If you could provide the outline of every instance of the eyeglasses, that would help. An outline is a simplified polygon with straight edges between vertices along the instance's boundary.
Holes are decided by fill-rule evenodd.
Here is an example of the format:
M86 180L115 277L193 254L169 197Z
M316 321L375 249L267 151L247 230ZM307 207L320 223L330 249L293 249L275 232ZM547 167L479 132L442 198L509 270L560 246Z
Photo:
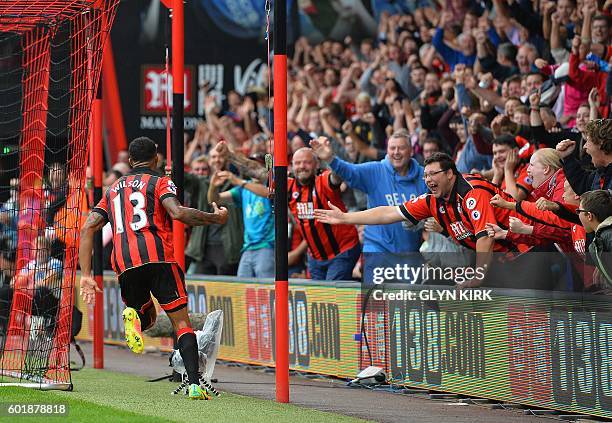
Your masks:
M431 178L435 175L447 171L443 169L443 170L436 171L428 173L424 173L423 176L423 180L428 180L426 179Z
M577 214L584 213L591 213L591 212L586 210L577 208L576 211Z

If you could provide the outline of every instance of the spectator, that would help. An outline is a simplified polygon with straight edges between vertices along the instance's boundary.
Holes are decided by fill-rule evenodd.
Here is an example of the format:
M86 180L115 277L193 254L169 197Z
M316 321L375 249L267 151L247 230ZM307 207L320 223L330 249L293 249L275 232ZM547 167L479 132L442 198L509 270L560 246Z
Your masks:
M186 274L236 275L243 239L243 222L240 210L235 205L228 205L229 217L226 225L218 225L214 224L193 227L190 238L185 250L185 254L191 261ZM201 176L191 173L185 173L185 192L189 194L193 205L198 209L204 211L211 210L208 201L208 192L211 180L205 176ZM213 174L227 169L227 159L214 149L210 152L208 165ZM219 188L220 192L228 191L232 186L228 180Z
M577 141L580 139L580 135L570 129L564 129L559 125L553 112L548 108L540 106L541 96L540 92L534 92L529 96L530 110L530 114L531 138L534 144L541 147L544 146L553 148L561 141L565 139L571 139Z
M126 150L120 150L117 154L117 163L124 163L129 166L129 152Z
M334 206L329 210L315 209L315 218L323 223L334 224L360 224L373 225L390 224L404 220L416 224L421 220L433 217L442 226L444 235L453 237L456 242L479 253L489 253L495 251L508 251L513 248L510 244L497 243L487 235L486 223L508 226L511 214L509 211L495 208L488 202L496 194L507 200L511 198L496 186L480 177L471 175L463 176L457 170L455 164L449 156L443 153L436 153L425 164L424 177L431 194L422 195L415 200L406 202L399 206L381 206L360 212L346 213ZM476 266L485 268L489 265L491 258L490 254L478 254ZM472 279L461 285L465 287L479 286L483 280ZM459 207L466 212L459 212Z
M606 288L609 292L612 288L612 192L608 190L594 190L580 195L580 208L578 211L580 219L585 229L589 233L595 233L595 237L589 246L589 253L597 269L598 273L594 278L599 280L602 286Z
M423 161L429 159L434 153L441 152L441 148L440 143L436 138L432 138L430 137L425 140L422 146L422 153L420 163L422 164Z
M449 152L461 173L476 171L490 180L494 175L517 198L536 199L542 208L561 207L550 200L559 200L564 173L579 193L612 185L607 136L589 137L588 121L608 117L612 87L610 32L606 5L590 0L577 3L572 0L531 2L525 0L476 2L467 0L439 2L443 9L437 15L430 0L420 0L409 5L373 6L380 18L377 37L339 42L330 40L311 45L305 37L295 42L295 52L288 64L288 131L292 154L300 151L321 134L329 139L335 157L350 166L370 161L383 161L393 134L402 129L408 132L416 159L423 161L436 151ZM220 140L227 140L235 153L229 159L241 177L228 175L227 179L266 181L267 171L246 158L271 152L270 112L272 99L267 94L268 68L263 68L259 86L247 88L247 95L231 92L224 110L213 95L204 98L205 119L197 125L193 141L185 145L186 162L210 152ZM367 198L361 191L349 188L339 194L350 211L366 208ZM450 233L424 232L428 254L439 249ZM566 140L576 141L571 156L562 158L563 170L557 169L558 161L548 149L567 149ZM515 139L519 150L509 147L505 161L494 140L505 135ZM290 256L300 265L301 249L314 245L294 235ZM196 230L188 252L202 259L207 255ZM519 179L533 179L534 192L526 198ZM124 171L114 166L107 179L114 180ZM197 176L198 183L207 192L207 177ZM233 247L238 250L244 239L241 234ZM294 223L301 235L301 220ZM199 162L194 162L195 173L199 173ZM497 158L493 166L493 147Z
M336 175L328 170L317 176L319 162L314 152L309 148L302 148L293 155L292 167L295 177L288 179L288 195L290 211L300 228L302 236L308 245L308 270L312 278L316 280L352 280L352 271L360 255L360 249L356 228L351 225L341 225L332 227L314 220L314 208L328 208L328 203L339 204L342 210L346 210L340 196L340 187L342 180Z
M599 189L612 189L612 119L598 119L588 123L586 127L586 136L587 140L583 147L590 156L595 170L586 170L580 166L578 159L572 154L576 146L576 142L571 140L565 140L558 144L556 149L563 161L563 166L564 172L574 191L580 195L588 191Z
M388 141L387 152L385 159L379 162L372 162L356 165L348 163L334 156L333 151L327 139L321 138L310 142L319 159L329 164L330 168L351 187L367 193L368 208L385 205L390 206L398 206L403 203L410 201L427 192L427 188L423 180L423 168L412 157L412 149L409 138L409 134L405 131L401 130L394 133ZM407 260L414 259L415 255L406 254L418 251L421 237L420 232L410 228L408 224L398 223L391 225L366 225L364 235L363 254L369 253L405 255ZM365 266L365 274L369 274L370 266L366 255Z
M0 289L5 285L9 285L10 281L11 281L15 274L15 265L16 253L15 249L11 248L9 242L5 237L0 240Z
M508 135L502 135L494 140L492 149L493 155L493 183L501 186L503 190L519 201L526 198L532 191L531 179L527 173L527 165L523 160L518 158L519 148L514 136Z
M533 189L531 196L536 199L541 198L552 201L561 201L563 196L564 188L565 176L563 172L560 157L556 150L549 148L545 148L536 151L531 157L527 170L527 174L530 179Z
M352 139L354 144L367 160L381 160L384 156L384 130L380 122L372 112L371 99L367 94L361 93L356 99L356 113L351 121L346 121L343 125L342 130Z
M524 75L532 72L533 66L538 55L537 48L533 44L529 43L525 43L519 47L516 57L516 62L520 73ZM528 87L527 93L531 92Z
M484 72L491 72L493 77L498 81L502 81L518 73L519 71L514 62L517 54L517 50L515 46L509 42L501 44L497 49L497 58L493 57L491 52L487 49L487 39L484 31L479 31L476 36L478 56L481 65Z
M495 206L518 212L523 219L534 224L525 224L519 218L511 217L508 230L504 230L498 226L488 225L489 236L493 236L496 239L507 239L515 243L523 243L533 246L543 245L552 242L556 242L564 252L577 252L583 261L585 254L586 236L584 228L580 223L576 210L579 206L580 197L575 194L566 180L562 197L563 206L558 202L550 210L541 207L539 203L523 201L517 202L509 202L496 195L491 200L491 204Z
M15 249L17 245L19 212L18 214L19 207L18 190L19 180L13 177L10 181L10 191L8 200L0 207L0 233L2 234L2 238L6 240L9 248Z
M444 59L450 66L452 71L457 64L464 64L469 66L473 65L476 59L474 38L468 33L463 33L456 38L460 49L452 48L446 45L444 40L445 32L445 27L452 22L452 14L446 11L442 13L439 24L433 39L432 44Z
M55 215L66 202L67 190L67 186L66 169L64 165L58 162L54 162L49 165L48 175L47 179L48 183L47 187L46 204L47 211L46 218L47 226L51 226L54 219Z
M212 175L208 192L208 203L219 202L225 205L232 204L241 208L244 227L244 238L239 265L236 276L243 278L274 278L274 218L272 212L272 205L268 197L268 189L250 180L244 180L229 171L219 171ZM230 153L225 143L218 143L214 151L225 155ZM234 187L222 193L218 192L219 187L223 186L227 181Z
M51 256L51 241L43 236L41 236L36 239L35 249L36 253L35 259L29 261L25 267L19 270L16 278L28 278L30 282L25 286L42 287L48 287L57 298L61 297L60 289L62 280L63 266L61 261Z
M516 211L531 224L523 223L519 218L511 218L509 229L505 230L491 225L488 226L489 234L497 239L507 239L515 243L524 243L534 247L547 246L552 242L556 242L556 247L568 254L576 272L577 280L566 278L564 288L571 291L592 290L594 268L584 264L585 255L586 237L585 230L581 223L576 210L579 206L580 197L576 195L567 181L564 181L563 203L554 203L550 206L543 207L540 201L535 203L524 201L514 203L495 197L490 201L494 206Z
M190 164L191 172L196 175L202 177L210 177L210 168L207 157L202 155L194 159Z

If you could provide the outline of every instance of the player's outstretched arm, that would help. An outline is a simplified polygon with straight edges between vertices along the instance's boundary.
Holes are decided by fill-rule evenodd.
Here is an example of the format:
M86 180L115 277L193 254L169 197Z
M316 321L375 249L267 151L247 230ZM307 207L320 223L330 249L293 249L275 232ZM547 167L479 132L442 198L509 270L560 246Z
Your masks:
M106 224L106 218L94 210L90 212L88 217L81 231L79 250L79 261L81 270L80 289L80 293L86 303L91 304L95 301L95 293L101 291L91 274L91 263L93 248L93 241L95 232L99 230Z
M178 220L190 226L201 226L209 224L226 224L228 217L228 211L225 207L218 208L215 202L213 204L214 213L209 213L187 207L182 206L176 197L172 196L163 200L162 204L170 216L174 220Z
M364 211L344 213L330 202L327 202L331 210L323 209L315 209L314 214L315 218L323 223L332 224L365 224L369 225L384 224L388 224L402 221L403 219L398 211L396 206L381 206L370 209Z

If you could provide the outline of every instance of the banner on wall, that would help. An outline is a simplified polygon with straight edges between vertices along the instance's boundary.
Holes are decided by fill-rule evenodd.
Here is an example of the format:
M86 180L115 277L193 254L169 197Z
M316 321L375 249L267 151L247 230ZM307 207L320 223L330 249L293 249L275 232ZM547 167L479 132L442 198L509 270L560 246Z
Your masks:
M487 398L604 417L612 417L612 304L603 297L584 297L550 298L526 296L524 291L493 292L492 301L376 300L370 296L363 314L361 305L365 294L357 283L291 283L289 298L289 343L290 367L295 370L351 378L370 364L383 367L395 383L411 386ZM190 311L204 313L219 309L224 311L224 322L219 359L269 366L274 366L275 357L274 284L192 279L187 281ZM116 278L105 275L105 343L124 344L121 315L123 307ZM172 340L146 338L145 345L168 350L172 348ZM91 340L93 323L89 312L79 339ZM79 309L85 309L79 297Z

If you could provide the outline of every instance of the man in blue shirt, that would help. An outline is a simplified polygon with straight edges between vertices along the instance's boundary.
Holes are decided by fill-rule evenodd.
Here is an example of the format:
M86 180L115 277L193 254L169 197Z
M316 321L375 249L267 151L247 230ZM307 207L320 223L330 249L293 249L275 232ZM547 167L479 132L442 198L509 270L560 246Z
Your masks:
M226 204L231 203L241 206L244 225L244 241L237 276L247 278L270 278L274 276L274 242L275 236L271 202L267 197L268 193L265 187L240 178L231 172L227 171L219 171L212 176L208 194L208 201ZM235 186L228 191L219 193L219 187L228 180Z
M473 66L476 59L476 47L475 42L471 34L465 33L460 34L457 38L457 40L460 50L456 50L445 44L444 37L445 26L451 23L452 19L452 14L449 12L443 12L434 36L432 40L432 44L445 61L451 68L452 72L457 64L464 64L467 66Z
M388 140L386 157L381 161L352 164L335 157L329 140L324 137L311 141L311 146L321 160L327 162L332 170L345 181L349 187L360 190L367 194L367 208L398 205L429 192L423 178L423 169L412 156L412 147L409 133L405 130L397 130ZM391 225L369 225L365 227L363 251L365 258L364 274L367 282L373 266L390 265L407 262L414 264L420 263L419 248L421 244L421 231L399 222Z

